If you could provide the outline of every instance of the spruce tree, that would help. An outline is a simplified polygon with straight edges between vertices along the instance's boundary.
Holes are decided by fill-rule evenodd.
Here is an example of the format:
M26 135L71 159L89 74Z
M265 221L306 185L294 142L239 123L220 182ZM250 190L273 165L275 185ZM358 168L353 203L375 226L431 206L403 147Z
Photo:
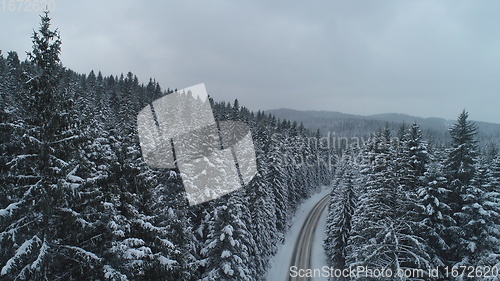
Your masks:
M249 230L245 221L250 215L249 211L243 203L241 194L236 193L229 196L227 203L223 202L216 208L210 228L207 241L201 253L205 256L206 260L205 271L200 280L206 281L213 280L255 280L255 269L251 260L250 253L255 246L255 242Z
M284 240L284 235L287 229L288 225L289 212L288 207L288 196L286 183L285 172L283 165L283 156L281 153L281 148L279 147L278 136L272 136L276 140L271 145L269 156L270 160L269 171L269 183L272 187L274 200L274 208L276 211L276 229L278 232L278 239L283 242Z
M465 189L475 175L475 169L477 153L476 151L477 147L475 136L477 132L477 128L475 124L467 120L468 118L468 114L464 109L459 116L456 123L451 127L449 131L452 139L451 143L451 147L448 152L448 156L445 162L445 170L446 176L453 190L453 198L449 205L452 207L453 212L458 212L463 204L461 195L465 193Z
M360 188L359 204L354 213L352 223L352 234L349 241L347 261L349 265L356 266L360 265L372 268L388 268L395 272L400 269L417 268L425 269L430 267L430 261L425 242L420 235L418 225L413 211L417 208L415 201L400 183L399 172L400 160L395 146L390 142L390 131L386 128L384 132L376 134L366 149L366 158L372 160L361 167L361 173L364 174L363 184Z
M428 246L428 252L431 257L432 263L436 266L445 267L450 257L451 245L450 236L450 231L456 227L456 223L452 216L451 208L447 205L448 199L451 193L446 179L443 174L442 162L436 161L430 165L425 175L425 184L419 188L418 192L419 204L421 206L420 213L422 232Z
M500 235L498 229L499 210L500 197L497 189L491 186L492 181L490 177L491 173L490 167L483 163L478 163L476 171L476 175L472 180L466 191L467 191L462 209L457 215L461 221L467 222L462 231L463 235L459 241L461 245L461 252L464 254L460 264L469 264L494 265L500 262L499 251Z
M353 159L344 156L341 161L341 165L337 173L340 177L331 193L331 200L328 213L327 222L327 229L324 244L325 250L330 264L335 268L343 269L346 265L347 251L349 239L352 227L352 220L357 202L355 174L357 174L356 168L349 162Z
M468 120L468 113L463 109L456 122L449 130L451 137L451 147L448 151L444 169L447 180L451 191L450 195L445 203L451 208L451 213L458 226L448 234L453 253L458 253L450 258L450 263L457 262L462 262L466 263L470 262L475 251L476 244L472 241L474 234L469 232L470 228L469 223L477 219L476 214L479 210L474 207L478 199L480 191L470 184L476 174L477 152L476 153L477 145L475 138L477 131L476 125Z
M490 168L488 170L488 178L483 186L483 207L488 213L488 219L486 227L486 231L489 235L486 239L490 247L481 258L481 260L477 263L484 265L493 265L500 266L500 192L500 154L492 160Z
M50 19L47 12L41 18L40 29L33 34L33 50L27 55L34 67L25 72L25 82L28 92L25 101L26 108L23 127L19 132L22 136L22 149L9 164L9 172L13 179L12 184L7 187L11 203L3 210L9 210L2 219L0 228L4 254L8 259L1 269L0 275L15 279L43 280L67 277L85 269L89 269L100 262L99 257L74 243L86 236L70 230L73 225L85 226L87 221L76 210L75 199L80 191L82 179L76 175L79 165L74 160L78 150L81 132L77 129L76 114L72 109L73 101L72 92L61 89L60 82L64 71L60 64L59 56L61 48L61 42L57 30L50 30Z

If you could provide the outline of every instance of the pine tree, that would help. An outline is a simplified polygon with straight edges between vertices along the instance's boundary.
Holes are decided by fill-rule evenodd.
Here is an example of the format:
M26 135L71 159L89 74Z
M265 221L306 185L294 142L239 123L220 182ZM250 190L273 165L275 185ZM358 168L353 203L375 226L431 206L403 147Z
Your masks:
M347 259L350 265L360 265L372 268L388 268L395 272L400 269L415 268L430 268L430 260L425 242L418 233L418 223L410 210L416 209L416 203L411 198L399 182L398 173L398 160L396 148L390 142L390 131L386 128L385 132L377 134L368 147L367 158L372 160L361 168L361 172L366 175L360 191L359 204L354 214L352 222L352 234L349 242Z
M456 122L449 131L452 138L452 142L445 163L445 175L451 190L451 193L446 204L450 206L453 218L457 224L457 228L448 235L454 242L450 245L453 252L458 254L451 257L450 262L462 262L466 264L472 260L477 245L470 239L474 239L475 234L468 231L469 223L478 219L476 212L480 211L474 207L477 202L480 191L470 184L476 173L477 154L476 150L477 146L475 138L477 130L476 125L468 120L468 113L463 109Z
M173 170L166 174L158 172L153 175L159 179L157 185L148 191L146 214L142 216L147 220L138 220L143 225L148 227L143 227L143 235L150 244L153 252L153 263L149 265L149 273L145 274L145 279L161 279L168 275L168 280L191 280L196 279L195 275L197 268L195 253L195 240L193 229L193 223L186 213L190 210L185 207L185 198L181 192L182 188L181 175Z
M276 253L276 245L280 238L280 235L277 228L278 224L278 213L273 194L274 187L270 184L270 179L266 174L266 170L260 169L250 187L248 192L249 200L251 203L249 207L251 216L251 223L248 228L252 233L255 243L255 248L251 250L253 255L252 260L255 265L258 276L263 276L270 258ZM288 220L288 216L280 219ZM284 225L283 220L279 224Z
M271 144L269 156L270 160L269 171L269 180L274 192L274 200L275 204L274 208L276 211L276 229L279 235L278 239L283 242L284 240L284 235L288 227L289 210L288 207L288 195L284 168L284 164L282 152L282 147L279 146L283 140L278 134L273 136L273 143Z
M423 142L422 137L422 132L417 123L413 123L407 135L407 140L404 144L405 148L407 149L407 153L410 161L410 167L413 174L416 178L421 177L425 174L426 170L426 165L429 161L429 156L427 146L427 144Z
M447 199L451 193L446 179L443 175L443 168L440 162L436 161L430 165L425 175L425 184L419 188L418 193L419 201L419 205L422 206L420 216L421 220L422 232L428 246L428 252L434 265L442 267L446 266L450 256L450 234L456 223L452 216L451 208L447 204Z
M449 131L452 138L451 148L448 152L448 156L445 162L445 168L446 176L453 189L453 201L449 203L454 212L458 212L463 204L461 200L461 195L465 193L464 190L475 175L475 167L477 154L476 149L477 147L475 137L477 130L477 128L475 124L467 120L469 114L464 110L459 116L457 121Z
M255 247L255 243L251 234L244 220L249 217L250 213L243 203L241 194L234 194L228 198L227 205L223 203L216 207L213 219L205 246L202 251L206 258L205 272L200 280L254 280L255 270L252 266L250 255L251 249Z
M8 259L2 268L0 274L13 279L35 279L39 280L76 273L75 270L88 269L101 261L96 255L72 243L78 237L78 233L69 233L72 224L81 225L86 223L74 209L74 199L82 183L82 179L75 174L79 165L73 161L80 136L75 120L75 113L72 109L73 98L70 92L60 89L60 82L63 74L59 59L61 41L57 31L50 30L50 19L47 12L41 18L41 24L39 30L33 34L33 50L28 55L34 67L25 77L29 92L27 102L25 125L22 131L23 146L21 154L16 155L9 165L10 173L15 180L8 190L12 192L9 197L12 202L3 210L9 210L4 217L0 228L2 244L6 245L5 252Z
M493 265L500 266L500 190L500 155L497 155L491 162L490 168L488 170L488 175L487 179L483 185L483 207L488 215L485 229L488 234L486 238L486 245L489 247L478 262L478 264L487 265Z
M471 180L471 184L466 189L467 193L463 200L464 204L461 211L456 215L460 220L467 222L463 229L463 235L459 241L463 258L460 264L480 264L485 265L492 264L496 264L500 262L498 247L500 240L500 236L498 228L499 210L500 197L498 191L491 187L490 169L483 163L479 163L476 169L476 176Z
M328 213L326 237L324 243L325 250L329 259L329 263L335 268L342 269L346 267L346 263L348 243L352 228L352 219L357 203L355 175L357 174L355 167L350 163L348 163L353 160L348 156L341 159L342 166L337 170L340 178L336 185L337 187L331 191L331 200Z

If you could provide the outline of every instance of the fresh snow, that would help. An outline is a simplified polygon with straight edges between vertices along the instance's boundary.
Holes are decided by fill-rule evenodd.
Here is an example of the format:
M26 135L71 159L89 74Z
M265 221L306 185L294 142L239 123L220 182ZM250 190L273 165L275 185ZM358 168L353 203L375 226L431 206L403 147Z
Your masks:
M268 271L267 280L270 281L287 281L290 271L290 263L297 238L301 228L304 223L307 216L310 212L315 204L323 197L331 192L331 187L328 186L323 188L319 193L314 194L303 202L298 209L291 223L291 227L286 234L284 244L279 245L277 253L270 263L270 267ZM315 244L313 249L312 268L319 269L327 265L327 259L323 247L323 241L326 225L327 207L323 213L318 224L315 234ZM314 281L327 281L329 278L315 278Z
M66 177L69 181L80 183L84 182L84 181L81 177L74 175L78 169L79 167L79 165L78 165L71 171L70 171Z
M82 248L74 246L65 245L63 247L74 251L75 252L79 254L87 260L93 259L96 260L101 260L97 255Z
M20 203L18 202L14 202L16 203L12 203L4 209L0 209L0 217L6 216L12 214L13 211L19 207L17 205Z
M160 263L161 264L167 266L177 265L178 263L177 261L167 258L163 256L159 256L157 259Z
M38 236L34 236L34 237L30 239L25 241L16 251L14 256L8 260L4 267L2 269L0 273L0 276L6 275L10 270L16 264L16 260L18 260L21 256L26 254L30 251L32 250L33 244L37 244L41 242Z
M123 281L127 281L128 279L125 275L116 270L110 266L108 265L104 265L103 269L104 271L104 276L106 279L110 279Z
M224 250L221 255L221 258L226 258L231 256L232 254L230 251L226 250Z
M31 269L35 270L39 270L41 266L43 259L48 252L49 247L47 243L44 241L39 251L38 257L37 258L31 265Z

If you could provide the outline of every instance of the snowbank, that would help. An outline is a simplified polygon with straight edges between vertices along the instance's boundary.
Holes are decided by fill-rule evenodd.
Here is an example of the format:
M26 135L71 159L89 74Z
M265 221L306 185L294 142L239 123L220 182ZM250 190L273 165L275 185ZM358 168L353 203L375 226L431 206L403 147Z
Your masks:
M307 216L317 202L331 191L331 187L326 187L319 192L313 195L302 203L292 220L292 225L285 238L284 244L278 246L278 252L271 262L267 277L268 281L288 281L290 263L292 256L294 246L301 228L304 223ZM326 226L327 207L322 215L315 234L315 245L313 250L312 267L320 269L323 266L327 265L326 256L323 249L323 239ZM329 278L316 278L315 281L327 281Z

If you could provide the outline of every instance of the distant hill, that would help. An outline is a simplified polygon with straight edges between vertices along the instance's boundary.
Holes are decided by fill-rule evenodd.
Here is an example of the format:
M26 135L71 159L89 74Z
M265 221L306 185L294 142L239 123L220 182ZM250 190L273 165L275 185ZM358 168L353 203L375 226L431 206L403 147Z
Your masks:
M455 121L436 117L426 118L417 117L405 114L395 113L388 113L365 116L349 114L332 111L303 111L283 108L265 111L281 119L286 119L304 124L304 126L312 130L320 130L322 134L326 134L350 137L368 137L375 131L387 125L396 132L399 129L402 123L410 124L416 122L421 128L426 139L435 145L443 146L449 143L449 138L448 129L453 125ZM500 137L500 124L490 123L478 121L474 121L478 127L478 139L483 147L491 143L499 143Z

